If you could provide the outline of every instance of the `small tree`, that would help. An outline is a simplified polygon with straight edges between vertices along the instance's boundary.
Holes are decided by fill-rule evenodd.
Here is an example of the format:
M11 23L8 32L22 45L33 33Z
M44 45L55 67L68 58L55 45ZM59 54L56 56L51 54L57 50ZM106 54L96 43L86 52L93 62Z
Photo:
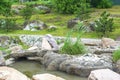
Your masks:
M15 21L17 20L13 18L11 12L11 8L12 2L9 0L1 0L0 3L0 14L4 16L4 18L1 18L0 21L0 29L5 30L7 32L12 30L15 29L16 23Z
M114 30L113 22L113 18L109 18L110 14L105 11L105 12L102 13L100 18L94 22L96 23L95 28L96 32L100 34L101 37L105 36L109 36L107 35Z
M21 14L23 17L25 21L25 23L28 23L30 18L31 18L33 10L33 9L30 5L26 5L26 7L25 8L21 10Z

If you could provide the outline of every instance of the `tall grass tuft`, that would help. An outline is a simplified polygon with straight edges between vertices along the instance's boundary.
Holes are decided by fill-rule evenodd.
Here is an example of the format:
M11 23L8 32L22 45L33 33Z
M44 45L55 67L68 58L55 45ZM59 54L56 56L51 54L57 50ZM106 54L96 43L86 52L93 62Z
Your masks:
M72 55L83 54L86 52L85 46L84 45L81 41L80 38L81 40L80 36L82 35L79 34L75 42L72 40L71 35L73 31L73 30L69 32L67 36L63 46L60 50L61 53Z
M116 50L113 54L113 61L116 62L120 59L120 49Z

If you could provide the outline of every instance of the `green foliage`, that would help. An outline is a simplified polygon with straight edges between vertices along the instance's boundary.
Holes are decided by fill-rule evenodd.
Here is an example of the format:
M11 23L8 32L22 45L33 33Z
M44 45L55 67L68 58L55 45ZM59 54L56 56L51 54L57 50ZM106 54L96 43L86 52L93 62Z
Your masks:
M16 19L12 18L11 9L12 2L9 0L1 0L0 3L0 14L4 16L6 18L1 18L0 21L0 29L2 29L7 32L10 31L15 30L13 29L17 29L15 28L16 24Z
M17 28L16 25L17 27L16 23L16 19L9 17L7 17L3 19L0 19L0 29L2 29L7 32L10 31L12 31L16 29Z
M102 13L100 18L94 22L96 23L95 27L95 30L98 34L99 35L102 37L104 36L107 37L111 31L112 33L114 29L113 22L113 18L109 18L110 14L105 11L105 12Z
M84 33L86 31L86 27L84 25L83 21L79 22L78 21L78 25L77 23L73 29L75 32L79 32Z
M76 11L75 14L76 12L77 18L79 18L80 20L84 20L89 18L90 6L90 4L86 1L88 0L80 0L79 6Z
M61 53L63 53L71 55L84 54L86 51L84 44L81 42L80 37L80 33L79 36L78 35L77 39L74 43L72 40L71 36L72 30L69 34L68 32L68 36L67 36L63 46L60 50Z
M68 14L72 14L76 12L79 7L81 7L80 4L81 4L81 0L52 0L54 8L56 8L57 12L62 13ZM85 1L86 1L87 0L85 0Z
M31 17L33 12L33 8L29 5L25 5L27 6L25 8L21 10L21 14L25 20L25 21L29 21L29 20Z
M90 3L92 7L103 8L108 8L112 7L112 0L90 0Z
M112 1L110 0L102 0L97 7L100 8L108 8L112 7Z
M120 58L120 49L116 50L113 54L113 61L115 62L119 60Z
M6 17L11 15L11 8L12 2L9 0L0 0L0 13L1 15L6 16Z

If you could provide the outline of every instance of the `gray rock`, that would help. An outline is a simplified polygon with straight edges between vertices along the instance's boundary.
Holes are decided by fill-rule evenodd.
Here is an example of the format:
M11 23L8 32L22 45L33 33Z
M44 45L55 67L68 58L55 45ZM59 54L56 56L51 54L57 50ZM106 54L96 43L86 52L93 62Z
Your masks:
M57 30L57 27L55 26L50 26L48 29L48 31L53 31Z
M61 55L61 57L59 57L51 61L52 62L48 65L47 70L59 70L59 66L61 63L69 58L69 56L65 55Z
M43 13L50 13L51 12L50 8L46 7L48 6L38 5L40 6L36 6L35 9L38 10Z
M77 25L80 20L76 19L71 19L73 20L69 20L67 24L68 29L69 28L71 28L75 27L76 23Z
M70 74L75 74L83 77L87 77L90 73L90 71L97 69L109 68L112 69L112 61L109 61L109 62L103 59L96 56L96 55L91 54L88 54L84 55L80 57L75 57L71 59L69 59L65 61L60 64L60 70L64 71Z
M33 31L40 30L47 28L47 26L44 22L40 21L33 21L31 22L25 26L24 30L29 30Z
M31 47L32 46L36 46L40 48L41 47L42 37L43 36L33 35L23 35L19 36L20 40L25 44Z
M14 46L9 48L8 50L12 51L10 52L13 53L21 52L23 49L21 45L17 45L19 46Z
M89 25L89 27L91 31L95 31L95 22L90 22Z
M120 60L118 60L114 65L114 70L119 73L120 73Z
M8 47L10 38L7 36L0 36L0 46L3 47Z
M48 34L44 37L48 40L48 41L52 47L53 50L59 50L59 47L56 41L53 37L52 35Z
M32 57L37 56L37 52L39 51L35 50L31 50L33 51L28 50L27 51L15 52L17 53L10 54L10 58L14 58L17 59L23 57Z
M53 52L52 51L48 51L43 57L43 61L42 63L45 67L49 67L47 66L54 60L61 57L61 55Z
M2 52L0 50L0 66L5 66L6 64L5 65L5 60Z

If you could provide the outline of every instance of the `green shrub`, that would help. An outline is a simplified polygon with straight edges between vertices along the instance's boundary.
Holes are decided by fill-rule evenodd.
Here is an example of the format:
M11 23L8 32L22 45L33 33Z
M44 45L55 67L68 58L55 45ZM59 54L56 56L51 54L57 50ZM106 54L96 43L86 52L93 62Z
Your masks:
M77 10L77 9L81 7L80 5L82 0L52 0L53 5L54 7L57 11L58 12L60 13L71 14L75 13ZM87 0L85 0L85 1L86 1Z
M113 54L113 61L115 62L119 60L120 58L120 49L116 50Z
M97 32L99 36L100 35L101 37L105 36L103 37L108 37L111 31L112 33L114 29L113 22L113 18L109 18L110 14L105 11L105 12L102 13L100 18L94 22L96 23L95 28L96 34Z
M0 14L6 17L10 16L11 14L11 8L12 2L8 0L0 0Z
M60 50L61 53L72 55L83 54L86 52L85 46L84 45L81 41L80 39L80 35L78 36L76 41L74 42L72 41L71 34L73 32L70 32L66 38L66 39L63 46Z
M112 0L89 0L91 5L91 6L97 8L95 7L100 8L108 8L112 7Z
M26 22L28 22L32 15L33 11L33 10L32 6L28 5L26 5L26 7L21 10L21 16L23 16L23 18L24 18Z
M108 8L112 7L112 1L110 0L102 0L97 7L100 8Z
M17 29L16 20L16 19L9 17L7 17L3 19L0 19L0 29L4 30L6 32L12 31Z
M81 21L86 19L90 18L89 14L90 10L90 4L86 1L88 0L80 0L79 6L75 12L76 13L76 17L80 19Z

